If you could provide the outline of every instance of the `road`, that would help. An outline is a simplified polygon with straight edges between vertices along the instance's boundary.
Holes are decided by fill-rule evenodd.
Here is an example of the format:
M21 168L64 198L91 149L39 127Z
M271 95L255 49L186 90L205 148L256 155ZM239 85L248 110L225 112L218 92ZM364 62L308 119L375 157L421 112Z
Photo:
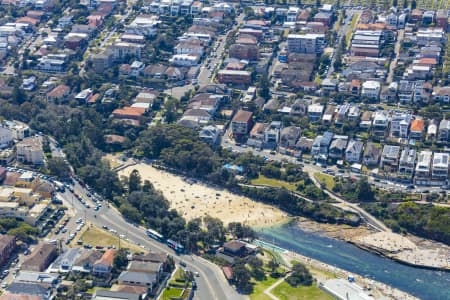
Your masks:
M394 74L395 69L397 65L398 59L400 52L401 48L401 44L403 40L404 34L404 30L399 30L397 36L395 47L394 46L395 57L392 61L389 67L389 73L386 81L389 85L393 80Z
M216 47L211 46L212 50L208 58L204 59L203 63L201 64L199 73L197 77L197 83L201 88L211 83L214 79L213 77L216 70L222 65L225 55L225 48L226 42L228 35L239 27L243 23L245 14L240 14L236 19L236 23L230 30L226 30L226 33L220 35L216 37ZM194 85L188 83L188 85L172 87L165 90L165 93L179 99L188 91L194 89ZM208 59L211 61L208 64Z
M165 245L147 237L144 228L133 225L126 221L116 209L104 203L102 207L99 211L95 211L91 208L89 210L75 198L71 192L67 191L61 194L66 206L73 210L75 215L68 224L68 232L64 234L60 234L58 238L66 239L74 229L76 219L81 218L85 219L86 224L90 223L98 227L105 225L109 228L116 230L118 235L122 234L128 237L127 240L132 243L139 245L147 250L166 252L172 255L178 264L180 260L184 260L189 270L199 272L200 277L196 278L198 288L193 299L227 299L234 300L247 299L243 296L238 294L227 282L219 267L200 257L193 255L178 255ZM88 191L78 184L74 184L74 192L82 196L82 198L87 199ZM89 205L94 208L94 203L90 200L88 200Z

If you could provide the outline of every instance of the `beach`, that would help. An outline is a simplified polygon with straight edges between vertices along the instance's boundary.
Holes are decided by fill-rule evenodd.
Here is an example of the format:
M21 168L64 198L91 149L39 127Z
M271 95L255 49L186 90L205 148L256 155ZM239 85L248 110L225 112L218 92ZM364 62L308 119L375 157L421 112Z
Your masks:
M208 215L212 217L219 218L225 224L232 222L240 222L246 225L254 227L264 227L282 223L288 221L288 215L284 212L274 207L254 201L249 198L238 195L221 188L190 180L184 178L156 168L148 164L141 163L127 167L119 171L119 176L128 176L134 170L139 171L142 181L149 180L157 190L160 190L170 203L171 208L175 209L187 220L204 217Z

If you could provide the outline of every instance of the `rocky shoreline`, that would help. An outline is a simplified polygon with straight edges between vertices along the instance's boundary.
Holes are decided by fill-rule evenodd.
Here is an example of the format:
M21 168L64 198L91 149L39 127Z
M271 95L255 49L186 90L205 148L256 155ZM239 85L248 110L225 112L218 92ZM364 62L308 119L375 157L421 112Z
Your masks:
M353 227L347 225L325 224L319 223L303 218L298 218L297 221L299 227L304 231L314 233L328 237L345 241L374 254L389 258L403 264L414 267L443 271L450 271L450 267L447 262L450 261L450 247L444 244L410 235L404 236L389 232L379 232L363 226Z

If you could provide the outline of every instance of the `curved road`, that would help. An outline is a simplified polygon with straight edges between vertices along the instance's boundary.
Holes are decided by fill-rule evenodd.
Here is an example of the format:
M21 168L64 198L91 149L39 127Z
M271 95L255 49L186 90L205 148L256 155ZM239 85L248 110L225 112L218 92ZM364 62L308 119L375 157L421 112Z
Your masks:
M109 206L104 202L102 208L98 211L94 211L92 208L88 209L83 205L68 191L60 194L65 201L67 206L73 209L75 214L75 219L80 217L85 219L85 223L90 223L99 227L106 225L109 229L113 229L117 231L117 235L124 234L129 242L139 245L147 250L165 252L171 254L174 258L175 262L178 263L182 260L186 263L188 269L194 271L198 272L200 276L196 280L198 287L195 293L194 299L215 299L219 300L226 299L235 300L246 299L246 297L239 294L228 283L219 267L208 261L200 257L193 255L178 255L164 244L151 239L147 236L144 228L133 225L126 221L115 208ZM88 199L86 190L78 184L74 184L74 189L76 193L81 195L83 199ZM96 206L89 200L91 207Z

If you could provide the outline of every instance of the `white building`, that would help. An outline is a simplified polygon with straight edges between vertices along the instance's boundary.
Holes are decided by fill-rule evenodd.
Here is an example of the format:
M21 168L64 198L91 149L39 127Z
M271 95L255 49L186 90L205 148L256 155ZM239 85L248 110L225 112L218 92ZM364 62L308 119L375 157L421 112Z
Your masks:
M157 28L158 24L162 21L159 21L157 16L142 15L138 15L130 24L125 26L125 33L130 34L142 35L143 36L149 37L153 36L157 34Z
M361 96L372 99L378 99L381 90L381 86L380 82L376 81L368 80L369 81L365 81L362 85L362 89Z
M6 148L7 147L11 145L13 141L13 137L12 130L8 128L2 127L0 127L0 149Z
M416 167L415 172L416 179L428 179L430 176L430 170L433 153L430 151L424 150L419 153Z
M42 141L41 137L38 136L34 137L30 137L26 138L22 141L16 144L16 152L17 160L21 162L31 163L36 165L40 165L44 163L44 155L42 147Z
M287 48L288 52L293 53L321 54L325 46L325 34L289 34L287 40Z
M199 62L199 57L198 55L184 54L175 54L177 55L173 55L169 60L170 63L175 66L184 66L188 67L197 65Z
M449 158L449 154L447 153L434 153L432 165L432 179L435 180L447 180L448 178Z

